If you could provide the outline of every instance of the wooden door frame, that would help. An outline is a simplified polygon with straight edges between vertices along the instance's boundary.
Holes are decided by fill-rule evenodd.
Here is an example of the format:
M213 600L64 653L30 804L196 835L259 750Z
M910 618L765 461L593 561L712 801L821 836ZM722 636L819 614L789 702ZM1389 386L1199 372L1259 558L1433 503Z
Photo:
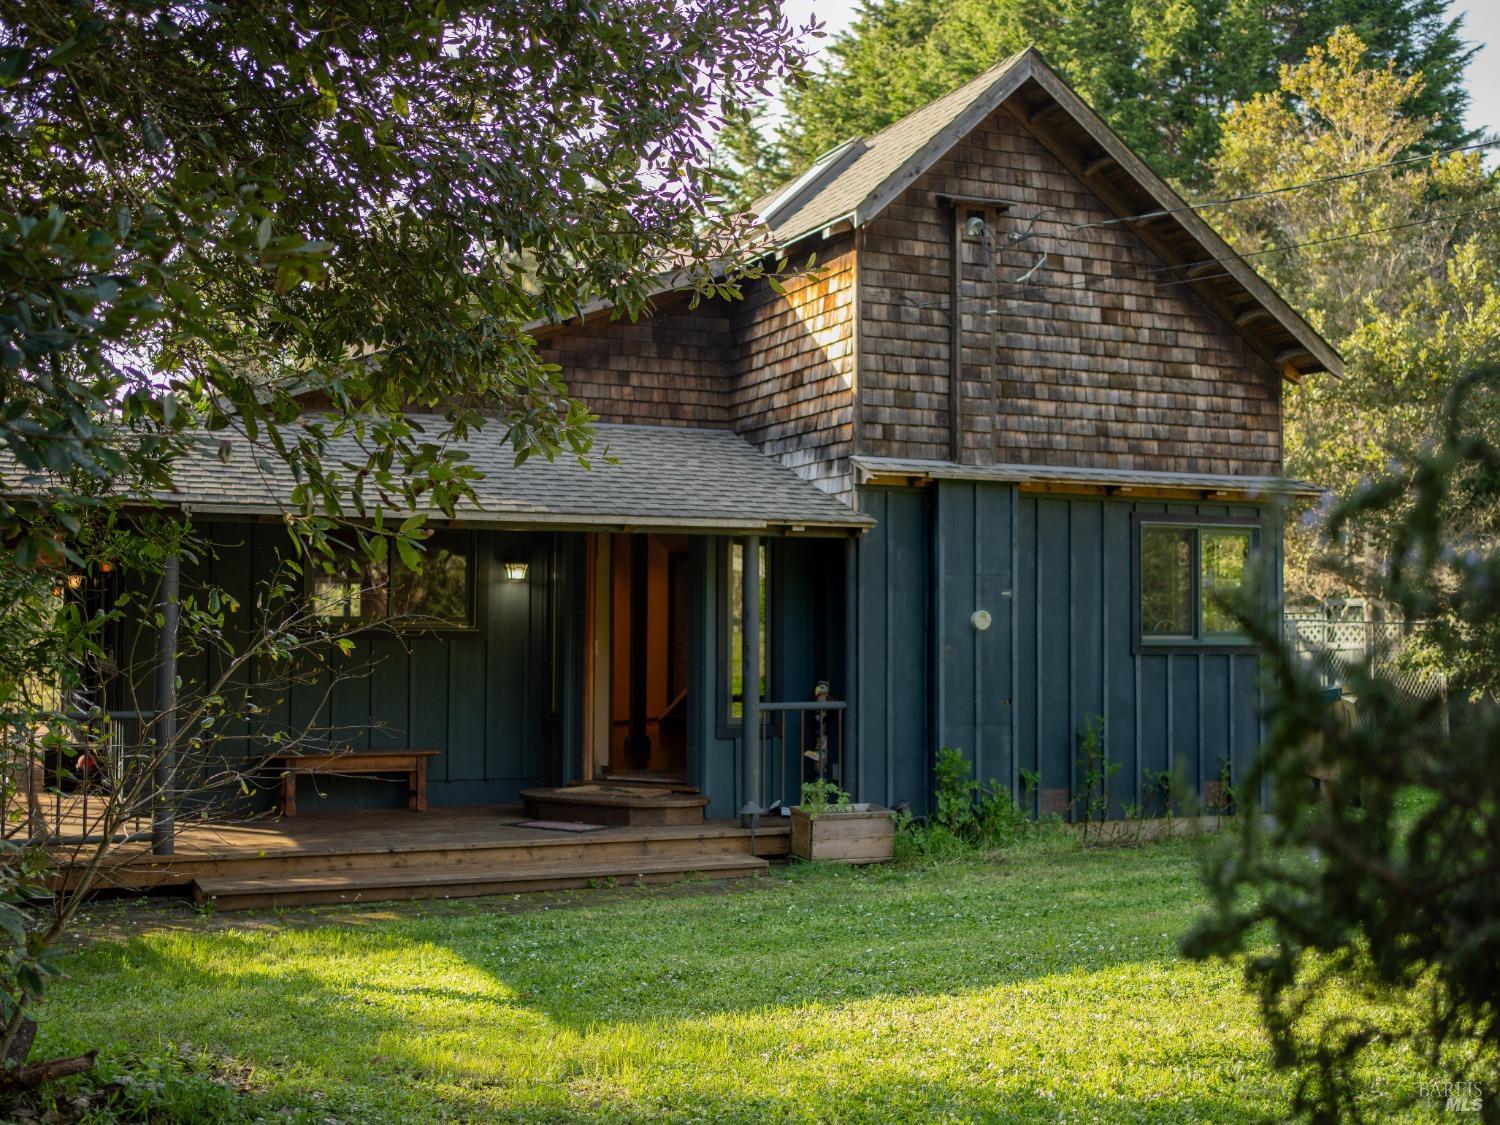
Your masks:
M595 780L601 741L607 760L609 744L610 703L609 695L612 672L612 540L609 532L591 532L587 534L585 562L585 660L584 681L582 781Z

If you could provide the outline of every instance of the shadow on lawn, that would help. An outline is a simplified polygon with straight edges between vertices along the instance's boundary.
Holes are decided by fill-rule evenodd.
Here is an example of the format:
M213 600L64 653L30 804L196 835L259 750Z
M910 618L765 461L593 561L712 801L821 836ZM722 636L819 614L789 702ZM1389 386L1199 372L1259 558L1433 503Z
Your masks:
M70 1038L144 1049L143 1037L189 1043L262 1067L278 1096L327 1087L331 1110L341 1083L393 1094L402 1105L436 1099L457 1116L597 1117L680 1115L720 1118L983 1116L1056 1119L1059 1110L1111 1119L1145 1116L1203 1120L1245 1113L1244 1101L1105 1103L1060 1086L1044 1097L1041 1082L977 1072L953 1082L934 1082L897 1047L902 1035L915 1035L928 1057L953 1053L923 1020L955 1018L941 1010L947 998L1008 985L1019 989L1005 1003L1046 1007L1060 994L1073 1005L1103 998L1109 971L1139 965L1138 979L1169 978L1192 872L1165 853L1099 868L1071 863L1062 884L1056 872L977 868L961 876L892 872L795 878L774 893L664 902L626 896L600 909L510 914L449 910L360 930L338 925L267 932L166 933L88 948L67 959L71 977L54 996ZM1081 1025L1062 1034L1077 1043L1090 1033ZM873 1073L845 1073L839 1057ZM837 1103L822 1113L816 1100L825 1093ZM649 1101L636 1088L667 1093Z
M450 1035L460 1056L464 1037L485 1024L576 1038L653 1022L697 1026L768 1008L816 1012L863 1002L944 996L1120 965L1168 965L1187 914L1182 899L1192 874L1164 852L1162 863L1143 855L1123 870L1077 866L1059 886L1057 871L981 867L961 879L888 871L867 876L814 875L766 893L667 901L624 896L602 908L513 914L450 910L355 930L334 923L324 929L153 935L121 945L98 945L68 959L76 979L90 981L79 1019L89 1026L122 989L129 999L129 1016L158 1028L188 1017L178 1036L254 1062L296 1054L308 1037L367 1058L406 1059L412 1068L448 1067L429 1051L406 1052L399 1044L412 1035Z
M204 971L191 954L198 949L234 950L235 963L253 965L278 950L328 965L359 959L387 960L422 944L445 951L505 990L509 1003L530 1007L558 1025L578 1029L605 1022L729 1013L767 1007L948 994L1054 974L1126 963L1167 963L1177 959L1176 937L1193 918L1197 884L1179 854L1146 851L1104 868L1090 867L1086 857L1047 857L1066 869L1027 871L1011 865L972 868L977 877L960 881L919 870L825 871L758 893L666 900L619 891L617 899L559 911L512 913L508 899L440 903L435 914L393 917L355 928L328 917L317 929L298 919L283 927L154 934L122 944L94 945L73 957L96 962L106 975L146 958L153 974ZM434 986L419 976L402 982L401 992L457 1000L495 999ZM327 984L321 972L303 982L311 989Z
M352 959L378 969L365 977L286 966L258 936L215 934L218 955L236 968L211 968L195 962L177 938L95 949L73 969L79 980L121 975L136 983L114 1002L131 1005L127 1016L157 1033L253 1065L274 1099L296 1100L312 1090L327 1092L320 1108L362 1119L367 1106L340 1107L340 1088L359 1083L387 1098L392 1120L456 1115L462 1119L651 1119L661 1117L755 1121L796 1119L923 1120L943 1117L1056 1121L1060 1113L1089 1120L1250 1120L1244 1095L1109 1099L1074 1089L1065 1066L1032 1076L984 1071L985 1050L974 1051L971 1073L945 1082L923 1078L934 1057L962 1044L921 1039L934 1007L957 993L1027 979L976 961L940 989L892 988L869 979L864 988L829 990L830 973L712 950L699 951L703 972L746 975L745 1003L695 1003L680 979L658 1003L624 1018L587 994L557 997L544 970L492 972L456 947L393 934L343 933L327 953L330 963ZM1066 988L1085 993L1099 987L1092 975L1119 963L1094 960ZM756 992L783 989L764 1020L757 1018ZM317 935L299 934L298 956L317 956ZM1074 1048L1087 1050L1088 1029L1080 1026L1067 1035ZM402 976L424 968L443 983ZM839 1064L860 1051L858 1073ZM917 1046L903 1045L901 1032L917 1032ZM1051 1042L1036 1047L1044 1057L1059 1049ZM878 1003L909 999L910 1010ZM833 949L836 964L849 951Z
M551 1103L512 1102L507 1119L540 1120L689 1120L723 1122L812 1121L895 1122L926 1121L987 1121L1012 1123L1074 1121L1097 1122L1265 1122L1277 1119L1228 1092L1214 1096L1146 1098L1104 1098L1067 1091L1059 1093L1007 1090L955 1083L936 1083L900 1079L889 1082L855 1085L825 1096L806 1094L769 1095L739 1092L713 1096L634 1100L573 1101L561 1115ZM483 1113L482 1101L471 1108Z

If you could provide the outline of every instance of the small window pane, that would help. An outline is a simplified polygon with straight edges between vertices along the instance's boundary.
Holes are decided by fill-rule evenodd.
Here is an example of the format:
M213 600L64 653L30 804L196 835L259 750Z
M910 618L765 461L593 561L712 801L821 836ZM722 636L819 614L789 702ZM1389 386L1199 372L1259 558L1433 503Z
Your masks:
M1241 594L1248 577L1252 535L1248 530L1204 529L1201 539L1201 571L1203 630L1205 636L1235 636L1241 633L1239 624L1224 601L1235 602Z
M423 557L421 571L415 571L398 564L393 593L392 614L406 623L429 627L463 628L471 625L470 604L469 561L467 551L429 545Z
M1194 633L1192 550L1195 531L1191 528L1150 525L1141 527L1141 626L1143 638L1191 638Z
M313 577L312 611L319 617L329 621L346 623L361 620L377 620L386 616L388 583L385 564L356 559L352 554L344 554L335 573L320 573Z
M347 620L358 619L361 615L361 589L357 580L327 575L319 575L314 578L313 611L318 617L333 620Z
M468 542L448 535L446 545L429 540L420 571L415 571L396 560L373 562L349 547L340 548L336 569L315 574L311 586L312 612L329 622L390 621L393 625L420 628L467 628L473 624L470 552Z

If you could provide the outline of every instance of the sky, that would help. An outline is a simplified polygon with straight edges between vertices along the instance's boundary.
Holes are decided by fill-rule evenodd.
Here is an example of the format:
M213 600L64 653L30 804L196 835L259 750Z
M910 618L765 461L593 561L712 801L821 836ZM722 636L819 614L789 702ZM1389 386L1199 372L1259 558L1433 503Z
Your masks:
M1490 132L1500 132L1500 0L1459 0L1450 6L1450 15L1464 15L1464 36L1471 42L1494 44L1480 50L1469 66L1468 87L1471 99L1467 123L1470 128L1482 128ZM853 16L857 0L784 0L784 10L794 25L805 23L814 17L825 23L829 38L817 41L825 45L833 35L847 27Z

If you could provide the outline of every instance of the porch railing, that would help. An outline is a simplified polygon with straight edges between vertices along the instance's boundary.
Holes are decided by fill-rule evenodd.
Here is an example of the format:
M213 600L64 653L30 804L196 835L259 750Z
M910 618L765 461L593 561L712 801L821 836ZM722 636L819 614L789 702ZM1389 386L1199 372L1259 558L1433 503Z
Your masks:
M83 713L69 716L88 732L84 737L56 743L41 751L16 754L17 774L5 780L8 804L4 835L32 845L76 845L102 842L106 833L116 843L150 838L151 804L155 791L139 784L139 746L132 752L131 741L126 738L126 725L148 723L155 716L151 713L119 711L94 719L91 731ZM138 808L121 807L121 799L133 794ZM12 732L26 751L24 733Z
M848 705L844 701L814 700L790 702L763 702L759 705L761 726L762 792L756 796L759 804L769 813L777 813L800 802L802 782L823 778L846 789L844 751L844 717Z

